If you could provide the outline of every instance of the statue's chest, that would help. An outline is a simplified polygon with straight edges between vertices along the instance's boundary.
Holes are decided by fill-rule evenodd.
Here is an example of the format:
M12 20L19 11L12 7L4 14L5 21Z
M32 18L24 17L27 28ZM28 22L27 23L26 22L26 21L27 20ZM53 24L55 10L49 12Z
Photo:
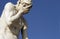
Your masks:
M14 21L13 24L11 24L9 28L12 33L16 35L18 35L18 34L23 26L22 21L20 20L16 21Z

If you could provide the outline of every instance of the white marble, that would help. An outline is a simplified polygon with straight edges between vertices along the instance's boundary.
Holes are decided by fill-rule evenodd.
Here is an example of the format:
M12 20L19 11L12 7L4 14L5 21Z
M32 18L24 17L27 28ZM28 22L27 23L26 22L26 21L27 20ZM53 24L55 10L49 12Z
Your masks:
M16 5L15 5L10 2L6 3L6 4L3 11L1 16L0 19L0 39L19 39L18 36L20 31L21 31L22 37L22 39L28 39L27 30L28 27L26 22L23 16L23 15L28 13L30 9L30 8L32 5L31 0L18 0Z

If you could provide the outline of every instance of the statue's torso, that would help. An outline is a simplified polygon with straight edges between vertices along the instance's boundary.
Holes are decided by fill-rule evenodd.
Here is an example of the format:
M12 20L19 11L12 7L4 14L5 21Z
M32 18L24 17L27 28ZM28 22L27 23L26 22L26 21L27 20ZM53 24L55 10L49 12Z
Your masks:
M8 26L9 25L6 25L4 21L0 19L0 39L17 39L16 35L13 35L10 30Z

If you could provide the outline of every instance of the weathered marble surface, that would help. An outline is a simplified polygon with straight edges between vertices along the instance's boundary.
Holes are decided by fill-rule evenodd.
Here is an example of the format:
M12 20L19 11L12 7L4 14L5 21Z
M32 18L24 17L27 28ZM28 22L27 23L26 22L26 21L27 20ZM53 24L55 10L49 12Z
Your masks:
M19 39L18 36L20 31L21 31L22 37L22 39L28 39L27 30L28 27L26 22L23 16L23 15L28 13L32 5L31 0L18 0L16 5L15 5L10 2L6 3L6 4L3 11L1 16L0 19L0 39Z

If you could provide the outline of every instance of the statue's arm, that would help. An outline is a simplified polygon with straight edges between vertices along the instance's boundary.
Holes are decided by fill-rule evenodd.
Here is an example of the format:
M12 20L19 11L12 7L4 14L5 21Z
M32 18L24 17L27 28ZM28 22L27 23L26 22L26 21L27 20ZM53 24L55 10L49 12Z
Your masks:
M11 12L6 11L8 12L5 12L6 18L8 21L14 21L14 20L19 18L21 15L21 13L23 13L22 9L21 11L19 11L16 15L12 16L10 13ZM12 13L14 13L13 11Z
M28 26L25 19L24 18L22 19L24 24L22 30L21 31L22 35L22 39L28 39L28 31L27 33Z
M15 15L10 17L10 21L15 21L13 20L17 19L22 15L23 11L21 10Z

